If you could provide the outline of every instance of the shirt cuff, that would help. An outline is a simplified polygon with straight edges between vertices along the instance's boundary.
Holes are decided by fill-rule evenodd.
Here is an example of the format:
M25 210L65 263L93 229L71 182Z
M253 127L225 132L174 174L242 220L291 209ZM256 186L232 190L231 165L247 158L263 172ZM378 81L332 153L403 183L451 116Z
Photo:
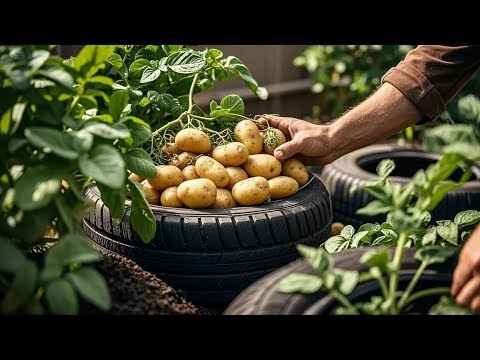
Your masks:
M402 61L396 67L392 68L384 74L381 80L382 84L387 82L395 87L416 106L419 111L423 114L423 118L416 124L418 125L433 121L441 115L445 111L446 107L442 97L438 91L423 74L414 67L406 62Z

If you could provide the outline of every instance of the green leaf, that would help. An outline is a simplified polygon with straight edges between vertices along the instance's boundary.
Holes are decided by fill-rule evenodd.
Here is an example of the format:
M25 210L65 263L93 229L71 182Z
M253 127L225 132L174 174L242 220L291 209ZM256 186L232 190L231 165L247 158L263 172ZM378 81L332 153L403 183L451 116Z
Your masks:
M457 305L451 297L447 296L442 296L437 304L435 305L429 310L428 315L472 315L471 311L468 308Z
M94 139L94 137L90 132L82 131L70 131L72 132L68 132L68 134L71 138L71 142L72 146L77 152L82 154L89 151L92 147Z
M131 64L129 68L130 76L133 80L134 79L140 78L143 72L144 68L146 68L151 63L146 59L137 59Z
M339 291L345 295L347 295L351 293L355 288L358 282L359 278L359 273L356 271L350 271L338 269L335 269L335 275L339 278L338 283L339 283L338 288Z
M396 231L398 233L405 232L412 233L420 227L422 223L422 219L420 215L415 213L413 214L408 214L403 211L399 210L394 210L388 214L388 220Z
M252 76L250 72L246 66L237 58L233 56L229 56L226 60L225 58L224 67L229 69L232 74L239 76L245 81L252 92L257 95L260 99L265 100L268 98L268 92L265 88L257 86L259 85Z
M99 84L105 85L110 87L111 86L113 85L113 81L110 77L99 75L98 75L88 79L88 83Z
M166 64L169 69L176 73L185 74L192 74L197 72L202 69L205 64L205 60L198 54L190 51L183 52L178 52L168 56Z
M211 112L217 110L218 106L219 105L215 102L217 101L212 100L210 104L210 110Z
M480 161L480 143L476 142L477 143L462 143L458 142L456 143L450 144L444 147L441 151L445 154L451 154L460 155L466 159L473 161Z
M124 155L127 168L136 174L144 177L149 178L155 177L157 173L156 168L152 160L148 154L144 149L139 148L135 148L130 150Z
M375 250L369 251L363 254L360 260L361 264L366 264L370 267L378 267L382 273L388 273L388 265L391 260L391 254L386 248L381 250Z
M54 264L47 264L42 270L40 274L40 278L43 283L48 283L54 280L56 280L60 278L63 273L64 268L62 265Z
M362 189L371 195L375 198L383 202L384 203L388 203L390 199L388 190L390 190L392 186L386 186L380 183L376 183L374 184L362 185Z
M91 268L82 268L76 271L66 274L66 279L71 283L79 294L86 300L104 311L108 311L111 307L111 299L106 281L97 271Z
M125 163L122 156L115 147L105 144L99 144L94 147L90 153L90 157L86 158L79 158L79 166L81 171L84 175L92 177L97 182L115 189L121 188L125 183L126 172Z
M144 84L145 83L149 83L154 81L160 76L161 72L160 68L155 70L155 69L149 66L143 70L143 72L140 81L140 83Z
M397 244L395 243L397 242L396 240L391 238L391 237L386 236L382 235L384 236L380 236L374 239L371 245L373 246L377 246L382 245L384 246Z
M171 109L173 101L173 96L169 94L161 94L156 91L150 90L147 94L147 98L163 112L167 112Z
M332 270L333 264L333 258L326 252L323 249L311 247L300 244L296 246L296 247L300 254L307 260L315 271L320 274L326 273Z
M29 62L28 64L32 70L36 70L42 67L45 62L50 56L50 52L45 50L36 50L32 52L32 58Z
M371 240L369 233L369 231L360 231L352 237L351 243L351 247L354 248L358 248L361 243L365 243L370 244L370 240Z
M142 120L134 117L130 115L125 123L130 131L133 142L131 146L135 147L144 143L150 139L151 133L150 126Z
M185 46L181 45L161 45L162 48L166 55L170 54L175 53L182 49Z
M92 71L92 69L104 63L111 54L115 51L116 47L115 45L87 45L82 48L77 57L77 60L75 64L75 68L78 69L83 76Z
M339 252L343 250L348 249L350 245L350 240L345 239L343 236L338 235L330 238L325 242L325 248L327 252L331 254L334 253Z
M74 315L78 314L79 306L77 296L71 284L67 280L61 279L53 282L48 285L45 295L48 307L51 313L59 315Z
M188 110L188 95L184 96L183 96L176 98L174 98L172 102L171 112L174 117L177 118L181 115L181 113Z
M415 259L425 263L429 265L437 263L444 263L448 259L456 254L457 250L453 247L430 246L426 246L421 248L416 251L415 255Z
M475 123L476 122L480 123L480 98L479 98L473 94L469 94L464 96L459 99L457 104L459 113L462 116L466 119Z
M210 112L210 117L216 118L220 118L225 121L232 121L237 119L239 117L236 115L243 115L245 110L244 103L242 99L237 95L232 94L227 96L223 98L220 104L221 109L217 109Z
M13 107L13 109L11 115L11 119L12 125L10 129L9 134L11 135L15 134L16 131L22 120L24 111L25 111L27 103L16 103Z
M26 258L22 252L17 247L7 240L0 237L0 271L3 272L13 273L17 271L25 264Z
M52 199L60 193L62 176L63 172L42 165L34 167L28 167L16 182L15 187L15 199L17 206L23 210L31 210L43 207L49 204Z
M396 166L394 161L390 159L384 159L382 160L381 160L376 169L376 171L379 177L383 180L385 180L394 170Z
M430 196L428 197L426 202L422 204L424 209L428 211L435 209L435 208L449 191L462 186L462 183L453 182L445 182L435 185L432 191Z
M449 220L444 220L446 221L437 221L437 225L436 229L439 236L446 241L454 245L458 245L458 226L453 222Z
M398 236L396 232L394 230L390 229L383 229L382 228L381 233L387 237L388 237L394 240L398 240Z
M118 70L122 69L122 68L124 65L122 58L119 54L113 53L107 57L106 61L116 68Z
M74 81L71 75L67 72L60 69L52 68L53 69L41 70L43 71L38 71L39 74L51 80L67 89L71 91L73 90L74 82Z
M129 99L129 91L127 90L118 90L113 93L113 94L110 99L109 110L109 112L112 117L114 122L118 121L121 115L128 103Z
M316 292L320 290L323 284L323 282L321 278L317 276L313 275L298 273L293 273L282 279L279 283L277 287L277 291L285 293L293 293L298 292L306 294L311 294Z
M7 135L10 133L11 117L12 110L10 107L8 110L3 113L1 118L0 119L0 135Z
M47 153L51 152L60 157L71 160L78 158L79 154L73 147L71 143L71 138L65 134L55 129L44 127L30 127L25 129L24 134L31 144Z
M94 249L88 238L84 235L79 233L68 233L60 238L51 249L49 249L45 258L45 262L47 266L53 266L57 265L62 266L66 266L78 263L89 263L101 260L101 255L98 251Z
M467 210L465 211L460 212L455 216L454 221L454 223L460 228L471 225L474 225L480 222L480 211L474 210Z
M370 223L366 223L362 225L361 225L358 230L359 233L365 231L369 232L368 233L368 235L373 235L380 231L381 229L381 225L377 223L374 224Z
M26 71L18 69L14 70L11 70L6 73L15 88L22 91L26 90L29 86L29 83L30 71Z
M108 187L101 184L97 184L101 194L101 198L103 202L109 210L111 216L115 221L120 222L123 216L125 210L126 190L124 186L119 189L112 189Z
M115 124L115 128L109 125L102 123L88 122L82 131L90 133L106 139L123 139L131 136L130 132L127 126L122 124Z
M355 228L351 225L346 225L342 230L340 234L343 238L347 240L351 240L355 232Z
M386 213L392 210L392 206L388 205L386 205L382 202L379 200L373 200L364 207L356 211L356 214L361 215L374 216Z
M421 243L422 246L430 246L435 244L437 237L437 230L435 226L433 226L428 228L422 238Z
M33 296L36 289L38 270L34 262L30 260L26 260L23 264L16 272L10 288L3 299L2 306L3 312L9 314L13 313L24 304Z
M132 202L131 207L130 220L135 231L137 232L144 243L149 243L153 238L156 232L156 220L150 207L146 200L142 186L132 179L128 179L129 188L131 193Z

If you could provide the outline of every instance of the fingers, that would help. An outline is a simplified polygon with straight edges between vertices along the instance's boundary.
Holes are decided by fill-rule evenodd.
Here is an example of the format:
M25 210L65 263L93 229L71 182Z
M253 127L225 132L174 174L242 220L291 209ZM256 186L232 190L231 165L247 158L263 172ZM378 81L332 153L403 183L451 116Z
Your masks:
M460 305L469 306L474 304L471 304L473 299L480 295L480 276L475 276L461 289L458 295L454 300Z
M471 302L470 307L471 310L475 313L479 312L480 310L480 294L479 294L475 296Z
M289 125L292 121L293 120L297 120L293 118L280 117L271 115L266 115L265 117L268 121L270 125L271 126L276 128L283 132L287 137L291 136L289 129Z
M274 156L279 160L285 160L302 151L303 150L301 142L298 140L294 139L290 141L283 144L275 149Z
M460 291L465 285L472 277L472 270L473 270L468 257L460 257L460 260L454 271L453 276L453 280L451 290L451 296L456 297Z

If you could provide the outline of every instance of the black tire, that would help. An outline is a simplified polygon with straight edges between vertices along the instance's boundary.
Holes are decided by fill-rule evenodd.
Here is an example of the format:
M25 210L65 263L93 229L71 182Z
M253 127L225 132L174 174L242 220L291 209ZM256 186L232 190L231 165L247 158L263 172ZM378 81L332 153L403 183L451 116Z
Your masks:
M129 257L145 269L154 273L171 285L184 290L190 300L202 303L225 303L230 301L242 290L259 278L297 258L296 244L305 244L317 247L330 236L332 217L329 195L322 183L316 177L308 186L286 200L278 200L255 207L240 207L232 209L213 209L199 210L171 208L151 206L157 221L157 231L153 240L148 244L143 243L131 226L128 209L121 224L117 225L112 220L108 209L102 202L97 188L89 188L85 195L96 203L96 210L82 223L86 233L101 251L117 253ZM130 204L127 200L127 210Z
M358 215L354 213L374 199L361 188L350 194L351 186L358 186L368 181L378 179L375 169L377 164L383 159L389 158L395 160L397 167L389 180L403 185L409 182L416 171L426 167L440 158L439 154L425 152L418 148L389 145L372 145L345 155L331 164L324 167L320 177L330 193L332 198L333 220L352 225L357 229L365 222L385 222L385 215L372 217L363 215ZM474 166L472 180L460 187L449 192L432 213L432 221L440 220L453 219L458 212L472 209L480 211L480 166ZM459 177L457 172L454 176Z
M292 273L299 273L314 274L312 267L303 259L299 259L275 271L251 285L238 296L227 308L223 314L228 315L323 315L330 314L338 304L332 296L324 292L318 292L310 295L280 293L276 289L281 280ZM452 274L455 264L454 260L446 263L428 268L417 285L416 289L435 286L451 286ZM371 251L371 247L351 249L333 255L336 267L340 269L366 271L367 267L360 263L360 257L367 251ZM399 288L405 288L413 276L420 263L414 259L415 248L408 248L404 253L402 267L399 278ZM368 300L370 296L378 294L379 290L378 283L374 280L359 284L347 298L353 302ZM428 304L427 309L433 304Z

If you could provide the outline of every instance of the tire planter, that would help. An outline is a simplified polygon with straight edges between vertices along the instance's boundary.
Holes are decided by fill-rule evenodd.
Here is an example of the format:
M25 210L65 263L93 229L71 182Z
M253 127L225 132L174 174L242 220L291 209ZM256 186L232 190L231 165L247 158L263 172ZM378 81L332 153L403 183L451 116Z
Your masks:
M83 229L100 251L117 253L133 260L146 270L154 273L171 285L185 291L189 300L206 304L224 304L230 301L242 290L259 278L297 258L296 245L301 243L317 247L329 237L332 218L331 205L328 193L322 183L316 178L306 187L288 199L274 201L255 207L240 207L232 209L210 209L200 210L169 208L158 206L151 206L157 221L157 231L152 241L148 244L144 244L131 226L129 216L130 201L126 200L127 210L123 220L119 225L113 222L108 209L101 200L98 188L87 189L85 195L96 203L95 211L83 221Z
M350 194L351 186L358 186L368 181L378 179L376 172L376 167L381 160L388 158L393 159L396 164L396 168L389 179L393 182L399 183L403 185L411 181L411 177L420 169L425 169L440 158L440 154L423 152L420 148L389 145L372 145L343 156L331 164L324 167L320 177L332 196L333 220L347 224L353 225L356 229L364 223L369 222L385 222L385 216L378 216L372 217L354 213L374 199L361 189ZM458 212L471 209L480 210L480 166L473 167L473 174L471 180L459 188L449 192L432 213L432 221L440 220L453 219ZM457 180L461 177L458 171L452 175L452 179Z
M325 292L319 292L307 295L301 294L287 294L276 291L277 286L281 280L290 274L299 272L301 273L314 274L312 267L303 259L299 259L275 271L253 284L241 293L227 308L223 314L228 315L329 315L339 304L332 296ZM455 262L451 261L444 264L429 267L416 286L415 290L429 287L450 286ZM367 247L347 250L333 255L336 267L348 270L366 271L367 267L359 262L363 254L372 249ZM405 249L402 267L399 278L399 289L405 289L414 274L420 263L414 260L415 248ZM371 296L381 294L377 281L373 280L359 284L347 298L354 303L368 300ZM438 301L438 295L420 300L416 305L416 310L422 313L426 313L430 307Z

